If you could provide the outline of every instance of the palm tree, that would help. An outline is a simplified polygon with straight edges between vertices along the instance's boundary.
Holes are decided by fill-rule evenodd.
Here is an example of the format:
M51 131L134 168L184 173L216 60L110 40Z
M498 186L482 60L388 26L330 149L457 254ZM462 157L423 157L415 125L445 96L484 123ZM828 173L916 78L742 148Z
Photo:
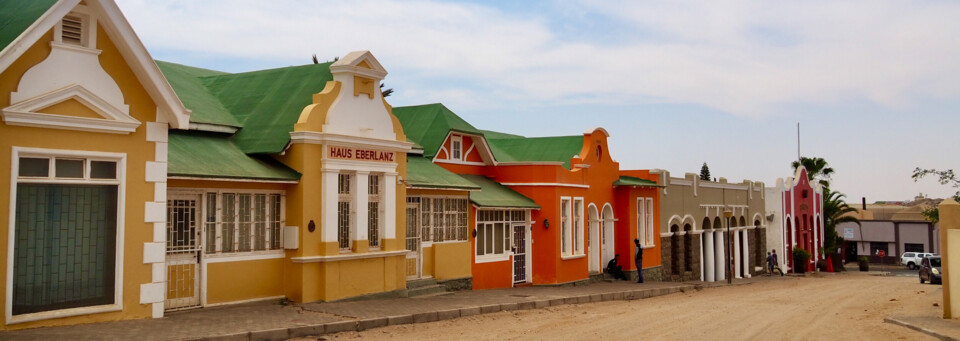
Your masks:
M793 161L792 166L795 172L801 164L807 171L808 180L812 182L816 179L826 187L829 186L829 180L834 172L834 171L823 158L817 157L810 158L803 157L798 161Z
M825 239L824 244L825 250L831 252L842 242L836 230L836 226L842 223L848 222L855 223L860 227L861 237L862 235L862 226L858 218L850 213L857 213L856 209L848 205L845 201L845 195L839 192L831 191L828 187L824 187L824 194L823 210Z

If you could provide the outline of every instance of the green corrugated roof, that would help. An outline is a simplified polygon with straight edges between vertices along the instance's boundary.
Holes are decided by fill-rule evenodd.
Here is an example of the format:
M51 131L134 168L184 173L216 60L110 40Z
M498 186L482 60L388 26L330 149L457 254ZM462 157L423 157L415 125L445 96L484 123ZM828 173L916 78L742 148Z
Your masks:
M487 130L481 130L484 135L487 139L499 139L520 138L525 138L524 136L505 133Z
M253 157L246 154L232 143L226 135L191 131L170 130L169 134L168 175L176 176L247 179L266 180L299 180L301 174L268 157Z
M656 182L649 180L628 176L620 176L618 180L613 183L613 186L631 186L654 187L663 187L662 185L658 185Z
M397 107L393 108L393 114L399 119L407 138L424 147L424 157L432 158L436 155L447 135L451 130L478 135L482 135L482 132L471 125L440 103L413 106Z
M565 168L570 168L570 159L580 153L583 145L583 135L577 136L543 137L535 138L488 138L487 141L494 156L499 162L518 162L545 161L562 162Z
M227 73L160 61L156 61L156 63L185 106L192 111L190 122L220 125L240 128L241 124L221 103L217 98L210 93L204 84L202 77L226 75Z
M540 207L531 199L517 192L510 188L485 177L480 175L475 175L461 174L460 176L469 180L481 187L481 191L471 191L469 195L470 201L478 206L485 207L524 208L539 209Z
M57 2L57 0L32 0L28 1L16 0L4 0L0 2L0 52L10 44Z
M289 141L291 132L303 109L312 102L312 95L323 90L326 82L333 79L329 69L331 63L313 64L234 74L204 77L205 84L212 94L217 97L224 107L244 126L232 139L235 145L247 153L280 153Z
M422 157L408 154L407 163L407 181L409 185L416 187L447 189L474 190L480 189L480 186L466 179L435 164L429 159Z

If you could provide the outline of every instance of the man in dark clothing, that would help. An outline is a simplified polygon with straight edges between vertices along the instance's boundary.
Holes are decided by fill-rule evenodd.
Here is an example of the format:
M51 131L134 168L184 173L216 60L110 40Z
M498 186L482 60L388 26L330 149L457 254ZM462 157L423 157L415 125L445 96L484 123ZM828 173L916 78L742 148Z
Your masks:
M614 258L609 261L606 267L605 271L610 274L613 275L615 280L626 280L625 276L620 265L618 265L618 260L619 254L616 254Z
M779 272L781 276L783 276L783 272L779 265L778 258L776 253L776 249L772 249L772 253L771 257L774 269L778 271Z
M643 283L644 281L643 277L642 268L643 249L638 239L634 239L636 250L635 261L637 267L638 279L637 283Z

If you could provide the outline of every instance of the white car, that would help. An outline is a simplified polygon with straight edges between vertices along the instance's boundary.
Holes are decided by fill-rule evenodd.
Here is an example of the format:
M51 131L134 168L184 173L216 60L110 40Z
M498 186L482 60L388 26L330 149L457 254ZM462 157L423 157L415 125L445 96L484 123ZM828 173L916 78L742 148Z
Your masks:
M921 260L925 257L931 256L934 254L930 253L904 252L899 260L901 264L906 266L912 270L918 268L920 263L921 265Z

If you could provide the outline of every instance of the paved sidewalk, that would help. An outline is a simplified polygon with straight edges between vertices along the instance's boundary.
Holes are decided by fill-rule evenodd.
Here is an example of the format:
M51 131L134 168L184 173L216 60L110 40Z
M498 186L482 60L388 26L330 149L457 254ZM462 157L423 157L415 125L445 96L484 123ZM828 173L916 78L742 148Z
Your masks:
M934 337L941 340L952 341L960 340L960 321L956 320L945 320L939 317L923 316L910 316L894 315L884 319L884 322L902 326Z
M551 306L618 300L639 299L716 286L723 286L727 283L677 282L653 282L642 284L627 282L604 282L578 287L530 287L507 289L464 291L442 296L403 298L347 302L315 303L282 305L279 300L169 313L163 318L111 322L0 332L0 340L245 340L283 340L292 337L362 330L390 325L429 322L500 311L543 308ZM733 285L747 284L760 280L776 279L780 277L755 277L750 279L737 279Z

